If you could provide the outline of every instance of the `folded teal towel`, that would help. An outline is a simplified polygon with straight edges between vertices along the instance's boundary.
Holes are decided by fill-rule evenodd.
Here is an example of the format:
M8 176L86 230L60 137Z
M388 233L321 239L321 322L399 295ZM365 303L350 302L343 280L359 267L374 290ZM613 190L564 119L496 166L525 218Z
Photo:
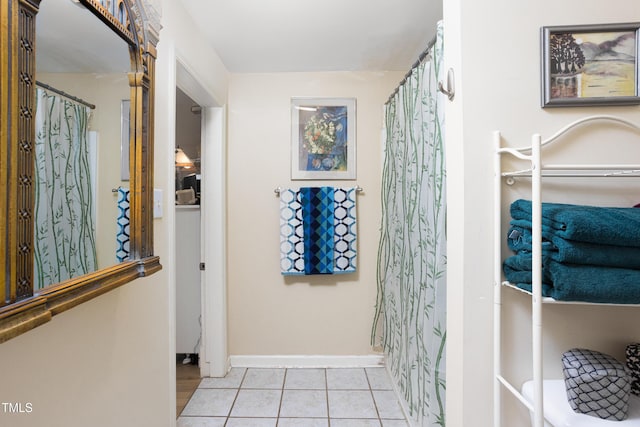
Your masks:
M601 207L551 203L542 203L542 218L543 232L547 232L569 240L617 246L623 246L640 247L640 209L634 208ZM511 204L511 215L513 219L531 221L532 213L532 201L519 199Z
M640 304L640 270L559 263L543 256L542 285L542 295L562 301L577 301L597 303ZM531 254L521 253L506 259L503 265L503 270L508 281L527 291L531 291Z
M576 241L565 239L553 233L543 232L542 248L543 254L555 261L564 263L635 269L640 269L640 247L605 245ZM530 228L526 228L525 220L513 220L507 236L508 247L515 252L531 253L532 248L532 233ZM516 224L524 224L524 227Z
M506 258L503 264L503 271L505 275L505 279L511 283L521 288L531 292L532 274L531 265L532 259L531 254L519 254ZM542 295L547 297L551 295L553 285L547 271L543 267L542 274ZM548 258L543 256L543 265L548 262Z

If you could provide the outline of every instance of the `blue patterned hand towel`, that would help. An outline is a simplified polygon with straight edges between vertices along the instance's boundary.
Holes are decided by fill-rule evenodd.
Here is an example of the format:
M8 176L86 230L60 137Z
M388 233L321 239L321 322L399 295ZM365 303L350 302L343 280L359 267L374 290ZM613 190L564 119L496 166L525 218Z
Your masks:
M119 188L117 192L118 215L117 220L117 232L116 237L117 241L116 254L116 258L118 262L122 262L128 260L130 251L130 245L129 230L130 226L129 209L129 194L130 192L128 188Z
M334 269L333 259L334 243L334 189L330 187L306 187L300 189L303 219L304 245L304 256L305 274L332 274Z
M305 187L298 189L285 189L280 191L280 229L281 273L285 275L303 275L348 273L356 271L356 188Z

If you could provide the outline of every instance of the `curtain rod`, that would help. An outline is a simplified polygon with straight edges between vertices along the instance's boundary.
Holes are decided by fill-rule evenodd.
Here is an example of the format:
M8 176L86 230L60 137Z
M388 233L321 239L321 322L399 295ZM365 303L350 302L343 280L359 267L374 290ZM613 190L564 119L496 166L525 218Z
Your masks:
M418 57L417 61L413 64L409 70L405 75L402 81L398 84L385 103L385 105L389 103L399 90L400 88L407 80L411 75L414 69L417 67L426 59L436 42L437 36L435 36L427 43L427 47L422 51Z
M36 80L36 85L42 88L50 91L86 106L92 109L96 109L95 105L76 97L69 94L65 92L43 83Z

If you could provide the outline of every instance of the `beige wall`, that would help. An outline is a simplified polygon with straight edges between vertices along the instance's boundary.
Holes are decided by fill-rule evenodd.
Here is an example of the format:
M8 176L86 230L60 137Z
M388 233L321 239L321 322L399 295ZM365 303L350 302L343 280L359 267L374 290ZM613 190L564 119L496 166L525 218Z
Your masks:
M640 9L632 2L617 0L604 3L596 0L516 2L504 0L455 0L444 2L446 66L455 68L457 94L446 110L446 133L448 164L448 333L447 364L447 427L483 427L492 425L492 399L493 229L493 163L492 132L500 129L509 145L529 145L532 132L539 132L546 137L566 123L580 116L600 113L617 114L639 122L640 107L576 108L540 109L540 26L628 22L640 20ZM572 308L559 306L543 310L550 330L545 349L545 368L548 376L558 378L561 352L576 344L614 353L618 356L625 343L640 338L636 325L640 320L638 309ZM507 322L511 327L509 338L505 338L505 371L517 386L529 375L530 348L526 340L530 334L528 325L529 299L512 294L505 302L509 307ZM600 203L612 202L626 205L640 197L635 190L606 197L590 188L585 191L564 187L548 196L546 200ZM584 150L572 153L572 161L598 161L604 151L612 152L610 144L618 138L601 135ZM527 414L513 399L507 398L503 426L518 427L530 425ZM637 142L620 149L623 155L616 160L621 163L627 158L640 158L640 147Z
M1 345L0 350L1 402L32 403L32 413L14 414L5 413L0 409L0 425L19 427L145 426L150 427L168 425L171 403L169 391L174 387L169 380L168 351L166 329L167 302L160 286L152 282L155 278L139 280L57 316L52 321Z
M376 293L376 256L379 237L382 105L402 77L402 73L371 73L338 72L320 73L240 74L231 77L229 96L228 188L228 274L229 314L229 355L364 355L373 353L369 343ZM352 186L358 183L365 191L357 196L358 234L358 272L352 275L283 277L279 269L279 201L274 192L275 187L295 187L311 185L339 185ZM293 96L320 97L352 97L357 99L357 181L290 181L291 122L290 101Z

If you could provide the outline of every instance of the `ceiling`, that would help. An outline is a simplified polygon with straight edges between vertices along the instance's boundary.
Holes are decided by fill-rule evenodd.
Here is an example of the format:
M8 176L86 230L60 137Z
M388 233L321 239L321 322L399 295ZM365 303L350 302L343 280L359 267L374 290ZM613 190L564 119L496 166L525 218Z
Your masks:
M39 11L36 17L36 63L38 72L98 73L126 73L131 69L128 46L125 42L83 6L70 0L47 0L41 2Z
M442 0L324 0L320 1L300 0L178 0L191 16L230 72L235 73L332 71L407 71L435 34L436 22L442 18Z
M306 0L171 0L180 2L216 51L228 70L233 73L330 71L407 71L434 36L436 24L442 15L442 0L326 0L313 2ZM125 72L130 68L128 50L124 42L82 6L69 0L48 0L42 2L37 19L37 64L40 72Z

